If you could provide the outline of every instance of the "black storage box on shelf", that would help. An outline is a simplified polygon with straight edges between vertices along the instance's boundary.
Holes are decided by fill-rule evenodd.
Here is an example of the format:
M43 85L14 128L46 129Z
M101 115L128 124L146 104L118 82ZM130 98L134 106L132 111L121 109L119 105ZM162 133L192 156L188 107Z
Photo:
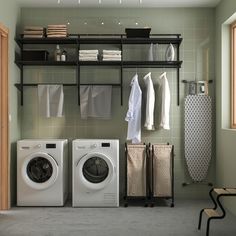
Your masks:
M27 61L47 61L48 59L49 52L45 50L23 50L22 55L22 60Z
M126 28L125 30L127 38L149 38L150 34L151 28Z

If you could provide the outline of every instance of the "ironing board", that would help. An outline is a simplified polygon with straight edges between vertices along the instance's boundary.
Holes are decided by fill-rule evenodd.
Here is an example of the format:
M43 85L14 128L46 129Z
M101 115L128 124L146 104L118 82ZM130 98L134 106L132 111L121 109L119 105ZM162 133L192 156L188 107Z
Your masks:
M211 159L212 153L212 102L210 97L206 95L189 95L185 97L184 109L184 134L185 156L187 164L188 170L190 176L194 182L201 182L206 178Z

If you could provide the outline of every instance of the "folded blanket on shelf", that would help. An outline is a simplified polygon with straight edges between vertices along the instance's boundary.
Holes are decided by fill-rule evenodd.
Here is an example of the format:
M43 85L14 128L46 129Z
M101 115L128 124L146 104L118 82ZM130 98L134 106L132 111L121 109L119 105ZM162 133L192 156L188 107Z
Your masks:
M79 60L82 61L97 61L98 60L97 57L80 57Z
M103 61L121 61L121 58L103 58Z
M117 50L103 50L103 55L106 55L104 54L109 55L121 55L121 51Z
M92 53L97 54L100 52L97 50L79 50L79 53L88 54L92 54L90 53L94 54Z
M119 58L117 59L121 58L121 55L103 55L103 58Z
M99 54L93 53L79 53L79 56L82 57L94 57L98 55Z

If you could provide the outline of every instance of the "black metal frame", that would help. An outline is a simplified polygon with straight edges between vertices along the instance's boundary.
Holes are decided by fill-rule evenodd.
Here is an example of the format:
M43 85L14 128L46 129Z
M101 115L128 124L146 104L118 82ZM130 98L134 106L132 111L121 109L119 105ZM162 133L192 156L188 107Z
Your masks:
M151 159L152 177L151 196L150 194L151 207L152 205L153 207L158 200L159 199L167 200L171 199L171 202L170 207L174 207L174 145L172 145L171 156L171 196L169 197L155 197L154 194L153 189L154 189L153 172L153 163L154 149L152 144L152 147L150 151L151 155ZM166 144L169 145L169 143ZM149 145L151 146L150 143Z
M217 194L216 200L213 195L214 189L215 188L212 188L209 193L209 195L214 204L214 207L210 209L215 210L218 208L218 205L220 209L222 213L222 214L218 216L215 216L209 217L207 221L206 236L209 236L210 222L213 219L223 219L225 217L226 213L224 208L220 200L221 197L235 197L236 195L236 193L227 193ZM201 210L199 216L198 230L202 229L201 228L202 219L202 215L205 209L209 209L210 208L205 208ZM227 191L227 189L234 189L232 188L222 188L222 189Z
M147 144L146 147L146 196L128 196L127 193L127 179L128 181L127 172L127 165L128 157L127 153L128 151L127 147L127 143L125 143L125 187L124 202L124 206L127 207L129 203L135 203L142 202L146 208L150 202L149 191L149 185L148 170L149 162L148 151ZM146 143L142 144L145 145L145 144Z
M77 86L78 90L78 103L80 106L80 99L79 92L81 83L80 76L80 66L116 66L120 68L120 84L94 84L92 83L88 85L110 85L115 87L119 86L121 90L120 94L121 96L121 105L123 105L123 69L128 68L177 68L177 105L179 105L180 75L180 70L182 63L179 59L179 48L182 41L181 34L151 34L149 38L127 38L125 34L71 34L66 38L25 38L21 37L16 39L16 42L20 48L21 54L20 60L15 59L15 62L19 68L21 72L20 77L20 83L15 84L16 88L20 88L21 96L21 105L23 105L23 92L24 94L23 86L31 86L28 84L24 84L23 76L23 72L24 66L74 66L77 70L77 84L70 84L70 86ZM75 45L77 48L77 54L81 44L115 44L120 45L121 52L123 49L123 45L128 44L151 44L149 43L167 44L171 43L177 45L177 61L173 61L169 62L165 61L123 61L123 55L121 61L79 61L78 54L76 61L67 61L63 62L49 61L22 61L22 52L25 44L60 44ZM39 83L34 83L37 85Z

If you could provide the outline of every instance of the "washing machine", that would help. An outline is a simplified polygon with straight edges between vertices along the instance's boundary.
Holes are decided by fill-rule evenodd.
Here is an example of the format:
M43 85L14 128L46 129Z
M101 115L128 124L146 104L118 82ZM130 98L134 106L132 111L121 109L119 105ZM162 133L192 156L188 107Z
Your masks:
M73 207L119 207L119 140L85 139L78 139L73 141L72 148L73 148L72 153L72 177L73 175L72 184L72 203Z
M68 193L68 141L65 139L50 139L46 140L36 139L25 139L17 142L17 206L63 206L66 200Z

